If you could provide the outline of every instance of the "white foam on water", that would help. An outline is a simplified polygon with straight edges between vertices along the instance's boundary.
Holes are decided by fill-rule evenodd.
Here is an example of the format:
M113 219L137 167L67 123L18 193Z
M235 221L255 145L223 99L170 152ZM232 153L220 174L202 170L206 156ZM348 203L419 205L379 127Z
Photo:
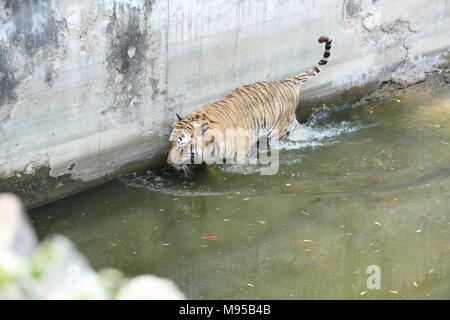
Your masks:
M340 142L335 138L354 132L370 127L371 126L354 125L343 120L341 123L318 126L303 125L299 127L290 134L288 139L280 141L274 146L281 150L299 150L309 148L315 149L315 148L337 143Z
M235 164L223 164L218 167L221 172L235 174L250 175L255 174L259 174L260 172L260 166L256 165L247 165L239 164L241 165Z

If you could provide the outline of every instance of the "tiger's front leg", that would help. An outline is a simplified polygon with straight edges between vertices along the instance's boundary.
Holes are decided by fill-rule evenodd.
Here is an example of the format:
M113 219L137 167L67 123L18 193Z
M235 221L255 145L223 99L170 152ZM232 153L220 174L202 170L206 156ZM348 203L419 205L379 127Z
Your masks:
M290 133L294 131L299 127L302 125L297 121L295 114L295 112L292 116L291 120L287 128L287 135L288 137Z

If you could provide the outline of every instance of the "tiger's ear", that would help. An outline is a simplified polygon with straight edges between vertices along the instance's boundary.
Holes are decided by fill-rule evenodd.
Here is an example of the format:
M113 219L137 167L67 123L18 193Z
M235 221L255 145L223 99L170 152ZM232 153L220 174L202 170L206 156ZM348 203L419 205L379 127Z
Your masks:
M176 115L179 121L183 120L181 116L177 113L176 114Z

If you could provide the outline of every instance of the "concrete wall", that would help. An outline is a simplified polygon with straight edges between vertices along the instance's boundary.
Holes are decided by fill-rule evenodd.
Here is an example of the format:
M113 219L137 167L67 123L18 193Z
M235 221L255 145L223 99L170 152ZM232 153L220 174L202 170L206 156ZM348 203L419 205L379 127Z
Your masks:
M329 64L319 76L304 85L303 92L304 106L317 104L353 90L388 80L406 83L419 81L448 52L450 44L450 0L207 0L82 0L76 1L62 0L0 0L0 191L14 191L24 196L29 207L40 204L106 181L117 173L160 162L165 153L170 125L175 120L175 112L186 115L206 102L219 98L238 86L256 81L281 79L310 67L320 59L323 49L316 41L321 34L329 35L334 41Z

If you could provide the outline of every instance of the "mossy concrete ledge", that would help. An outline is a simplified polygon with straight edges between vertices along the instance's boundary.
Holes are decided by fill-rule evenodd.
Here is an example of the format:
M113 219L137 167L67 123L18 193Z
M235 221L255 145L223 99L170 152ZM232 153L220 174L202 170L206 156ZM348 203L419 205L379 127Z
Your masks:
M354 101L383 82L390 81L405 85L423 80L426 72L442 61L450 47L449 1L396 0L336 0L331 8L328 2L286 0L225 1L212 0L200 5L194 0L110 0L82 2L51 0L0 0L0 191L17 193L24 198L28 207L45 203L108 181L120 173L160 165L164 159L170 127L177 113L185 116L205 103L219 99L235 88L248 83L283 79L313 66L321 57L324 48L316 42L323 33L333 39L332 53L328 64L318 76L304 84L298 116L304 120L313 107L320 107L322 103L335 104Z

